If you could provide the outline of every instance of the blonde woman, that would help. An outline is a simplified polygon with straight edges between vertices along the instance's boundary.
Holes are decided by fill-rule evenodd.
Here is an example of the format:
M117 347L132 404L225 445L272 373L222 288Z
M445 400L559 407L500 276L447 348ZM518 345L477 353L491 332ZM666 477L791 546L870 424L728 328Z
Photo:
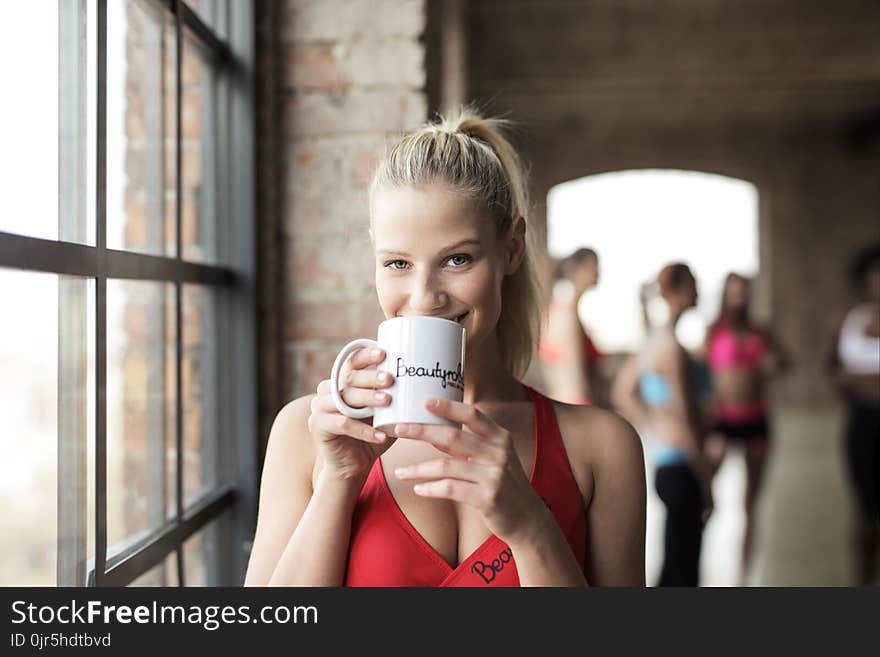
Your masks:
M375 173L370 192L370 234L363 241L375 253L375 287L385 318L415 315L436 316L460 322L467 330L464 402L426 400L430 412L462 424L460 430L438 425L397 425L394 438L374 430L370 422L343 417L335 408L327 380L313 394L293 401L280 411L271 430L263 475L256 535L245 584L250 585L392 586L564 586L644 584L645 483L641 447L633 428L614 414L593 408L555 403L520 383L536 339L539 317L525 183L517 154L501 133L499 123L466 111L406 135L391 147ZM351 406L376 408L389 403L390 376L374 369L385 354L364 350L354 353L342 397Z

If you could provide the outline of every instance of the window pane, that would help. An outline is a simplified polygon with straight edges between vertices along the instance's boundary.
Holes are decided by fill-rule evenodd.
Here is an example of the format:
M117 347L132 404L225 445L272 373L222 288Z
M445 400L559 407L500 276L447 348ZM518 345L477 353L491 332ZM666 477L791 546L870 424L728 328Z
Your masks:
M184 585L190 587L218 586L222 584L221 577L221 557L220 550L224 542L221 537L229 528L229 513L211 521L184 542Z
M108 486L108 545L115 546L107 552L112 554L144 532L162 525L173 514L175 506L175 429L176 333L174 288L172 284L144 281L126 281L112 280L107 282L107 332Z
M165 587L178 586L177 568L176 559L176 553L172 552L159 564L134 580L127 586L132 587Z
M89 512L94 438L94 281L0 268L0 307L11 310L0 325L0 415L3 419L0 434L0 509L0 585L25 585L84 584L89 537L93 532L93 513Z
M183 464L184 499L186 503L194 501L199 495L217 484L219 464L218 415L218 376L217 329L215 292L202 286L183 285L182 352Z
M0 203L0 231L10 232L48 239L58 239L58 231L59 63L59 26L57 2L0 3L0 59L3 63L4 102L0 103L0 178L3 182L3 194ZM26 29L37 25L40 29Z
M107 128L107 247L157 255L176 255L175 209L175 151L176 123L175 100L175 34L171 16L156 3L143 0L108 3Z
M88 0L85 4L70 2L59 2L59 77L58 212L58 228L57 235L60 240L94 245L95 241L95 198L96 150L94 146L96 134L96 13L94 0Z
M218 211L222 206L218 181L218 173L222 158L218 150L217 134L222 106L217 76L209 55L195 40L190 33L184 39L182 59L182 185L181 216L183 257L189 261L217 263L217 243Z
M58 462L58 529L59 535L57 584L67 586L85 585L90 560L94 560L95 422L95 280L62 276L59 280L58 295L58 431L59 439Z

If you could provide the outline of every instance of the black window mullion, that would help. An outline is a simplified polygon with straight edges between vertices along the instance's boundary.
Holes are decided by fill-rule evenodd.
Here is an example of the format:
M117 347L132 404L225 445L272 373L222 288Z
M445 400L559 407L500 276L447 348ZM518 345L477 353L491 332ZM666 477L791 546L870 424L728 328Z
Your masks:
M175 219L176 259L181 260L183 255L182 234L182 190L182 55L183 51L182 4L181 0L175 0L174 7L176 37L175 42L176 53L175 58L175 165L176 173L175 180L176 190ZM176 363L175 380L176 396L175 435L176 453L175 488L176 522L178 526L182 525L184 518L183 487L183 433L182 336L183 325L182 318L182 299L183 285L179 281L175 283L176 342L175 355ZM182 545L176 553L178 581L180 587L185 586L185 572Z
M107 551L107 490L106 361L106 154L107 120L106 112L107 98L107 9L106 0L97 0L96 30L97 48L96 74L97 90L96 117L96 245L97 261L96 284L96 348L95 352L96 364L95 382L96 386L95 439L95 561L93 584L98 587L104 583Z
M175 257L165 257L89 246L77 243L25 236L0 231L0 267L42 272L81 277L96 277L100 271L106 278L147 280L168 282L177 281L223 287L234 286L237 277L234 270L228 267L184 261Z
M228 62L232 60L232 54L228 43L219 37L212 28L205 23L199 15L181 0L162 0L164 5L178 17L179 24L193 33L204 46L215 53L222 62Z
M186 518L181 523L171 522L160 528L153 530L147 537L128 546L108 560L103 584L110 586L125 586L164 561L173 552L181 559L185 541L236 504L238 492L231 486L224 486L203 496L192 505Z

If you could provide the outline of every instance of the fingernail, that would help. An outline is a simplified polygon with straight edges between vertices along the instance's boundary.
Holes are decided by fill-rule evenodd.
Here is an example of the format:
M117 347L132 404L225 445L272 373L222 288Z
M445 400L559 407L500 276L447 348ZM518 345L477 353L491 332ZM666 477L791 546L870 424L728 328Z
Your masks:
M399 467L395 468L394 473L397 477L401 477L405 475L407 473L408 469L405 467Z
M436 398L429 398L425 401L427 406L432 408L437 406L439 402Z
M382 442L386 439L386 435L384 432L378 431L374 433L374 438L375 438L377 442Z
M382 355L382 351L379 349L375 348L371 350L371 356L375 358L377 358Z
M390 379L390 375L386 372L380 372L377 376L380 383L388 383Z
M385 401L386 397L387 397L386 393L378 392L377 391L374 395L375 399L380 402Z
M413 487L413 491L418 494L420 494L424 492L426 487L422 484L415 484Z

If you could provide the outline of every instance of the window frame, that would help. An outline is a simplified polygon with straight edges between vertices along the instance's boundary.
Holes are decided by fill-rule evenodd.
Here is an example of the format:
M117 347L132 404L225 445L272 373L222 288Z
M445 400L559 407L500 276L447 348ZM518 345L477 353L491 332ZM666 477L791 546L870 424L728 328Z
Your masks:
M86 197L85 172L77 170L60 186L59 205L70 204L77 223L59 232L58 241L0 232L0 267L57 274L60 278L58 303L61 317L74 318L59 323L59 348L69 340L85 346L85 307L73 294L65 295L63 275L94 279L94 395L95 415L94 452L94 558L86 561L86 500L81 482L86 476L85 451L77 441L87 441L81 409L59 400L58 467L57 586L125 586L164 561L169 554L176 554L178 583L185 586L184 542L212 521L219 520L218 585L237 585L244 579L256 510L257 412L255 156L254 69L254 14L251 2L226 2L228 14L221 23L229 38L221 39L184 0L146 0L173 17L175 38L175 88L176 248L174 256L157 256L107 248L106 168L107 158L107 0L95 0L96 43L96 129L94 143L87 144L78 111L74 126L67 125L68 134L78 135L73 144L59 148L95 149L95 246L83 245ZM175 285L176 337L175 516L110 556L107 552L107 281L114 279L147 280ZM216 220L218 266L182 260L182 97L181 74L184 38L194 38L211 56L211 64L227 88L226 101L218 110L217 163L223 197ZM183 285L205 285L216 297L218 326L215 364L219 379L216 420L219 469L216 484L185 507L183 492L182 335ZM76 34L60 34L59 48L84 48L86 0L59 4L59 21L66 20ZM86 91L84 58L67 58L59 56L60 75L75 76L77 83L58 93L73 93L81 111ZM70 376L59 364L58 384L60 391ZM72 225L59 215L59 226ZM64 150L59 151L59 166L63 166ZM61 110L58 122L69 120Z

